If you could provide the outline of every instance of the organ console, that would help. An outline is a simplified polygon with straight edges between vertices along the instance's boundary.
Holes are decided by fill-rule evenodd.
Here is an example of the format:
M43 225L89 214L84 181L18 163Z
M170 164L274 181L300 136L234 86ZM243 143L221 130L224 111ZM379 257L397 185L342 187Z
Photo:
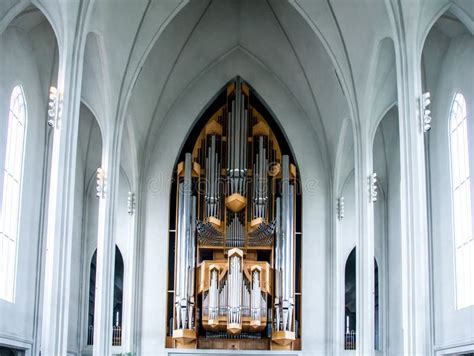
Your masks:
M296 319L301 320L295 309L295 278L297 274L295 261L296 205L297 170L288 152L283 152L273 130L260 112L256 99L251 93L249 86L238 78L227 86L223 102L208 118L194 143L176 169L176 220L173 309L171 320L172 348L210 348L209 340L218 339L222 341L216 348L235 347L235 340L252 340L252 344L240 348L269 349L297 349L299 344Z

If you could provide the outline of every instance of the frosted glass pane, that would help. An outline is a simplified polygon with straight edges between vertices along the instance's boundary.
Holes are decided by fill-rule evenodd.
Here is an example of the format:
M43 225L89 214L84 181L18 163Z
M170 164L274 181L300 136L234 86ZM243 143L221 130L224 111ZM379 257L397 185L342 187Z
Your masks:
M466 111L467 113L464 97L459 93L455 95L450 114L450 127L451 171L453 207L453 225L455 252L456 307L460 309L474 304L474 243L472 239L471 191L470 184L470 179L468 129Z
M21 188L21 184L24 155L24 145L26 117L26 108L23 91L21 86L17 86L13 89L10 101L10 109L8 123L6 153L4 167L4 172L3 197L1 210L2 212L0 227L0 298L14 303L16 271L16 261L18 233L20 216Z

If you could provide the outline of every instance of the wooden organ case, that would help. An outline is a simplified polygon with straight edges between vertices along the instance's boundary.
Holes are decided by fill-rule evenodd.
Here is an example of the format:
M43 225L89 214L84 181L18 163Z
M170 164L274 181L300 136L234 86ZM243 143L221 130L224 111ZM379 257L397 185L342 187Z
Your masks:
M175 203L171 207L176 210L174 232L170 238L170 249L174 248L170 270L175 280L168 279L171 286L168 301L168 329L167 346L177 348L280 350L300 350L299 330L301 322L299 311L300 298L296 298L296 284L300 285L300 264L296 260L296 222L299 218L299 206L297 169L288 152L283 151L275 133L264 116L268 114L246 83L237 78L228 85L218 101L203 116L203 123L182 155L175 172Z

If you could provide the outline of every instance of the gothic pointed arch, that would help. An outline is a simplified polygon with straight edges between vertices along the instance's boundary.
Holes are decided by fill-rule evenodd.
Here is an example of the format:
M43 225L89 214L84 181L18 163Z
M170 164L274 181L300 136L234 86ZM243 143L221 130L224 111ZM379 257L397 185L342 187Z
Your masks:
M238 77L229 82L202 111L183 143L174 170L170 201L167 330L167 342L169 346L180 348L193 343L199 348L218 348L229 347L261 350L273 348L299 349L301 341L301 222L301 188L299 182L299 172L288 141L270 110L254 90L242 78Z

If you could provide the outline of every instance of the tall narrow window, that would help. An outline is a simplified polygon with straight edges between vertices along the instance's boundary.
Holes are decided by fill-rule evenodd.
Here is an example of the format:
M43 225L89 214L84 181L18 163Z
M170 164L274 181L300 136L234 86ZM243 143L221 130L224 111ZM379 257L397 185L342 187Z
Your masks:
M21 86L14 86L11 96L8 122L7 139L5 161L3 175L3 189L0 222L0 298L10 302L14 302L15 294L17 244L19 228L20 212L21 190L24 150L24 143L26 123L26 105L23 90Z
M112 346L121 346L122 342L122 331L123 309L123 294L124 272L124 263L122 255L118 247L116 245L115 252L114 288L113 311L113 319L112 321L113 325ZM93 335L94 337L94 319L96 280L97 249L92 256L90 267L89 301L88 328L87 345L94 345Z
M345 307L344 330L344 348L347 350L356 350L357 337L356 330L357 315L356 312L356 290L357 286L356 269L356 248L354 247L346 260L345 271ZM380 343L379 320L380 316L379 309L379 290L378 267L377 261L374 257L374 338L374 350L380 350Z
M456 301L456 308L460 309L474 304L474 265L474 243L472 230L471 209L471 195L469 161L468 136L468 128L466 102L462 94L457 93L454 98L451 109L450 116L450 144L451 166L451 178L453 210L453 222L455 261Z

